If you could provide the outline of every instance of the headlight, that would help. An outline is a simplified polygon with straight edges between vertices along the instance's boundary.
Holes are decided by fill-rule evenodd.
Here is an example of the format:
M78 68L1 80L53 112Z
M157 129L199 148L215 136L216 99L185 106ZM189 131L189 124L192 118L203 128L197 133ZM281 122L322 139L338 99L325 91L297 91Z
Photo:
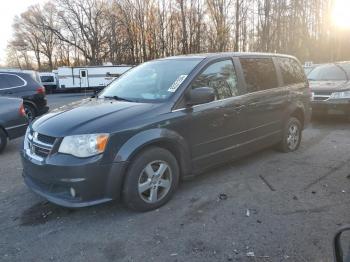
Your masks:
M350 91L346 91L342 92L336 92L332 93L330 98L334 99L349 98L350 98Z
M58 152L72 155L78 157L88 157L100 154L104 152L110 134L87 134L85 135L77 135L64 137L64 138L59 148Z

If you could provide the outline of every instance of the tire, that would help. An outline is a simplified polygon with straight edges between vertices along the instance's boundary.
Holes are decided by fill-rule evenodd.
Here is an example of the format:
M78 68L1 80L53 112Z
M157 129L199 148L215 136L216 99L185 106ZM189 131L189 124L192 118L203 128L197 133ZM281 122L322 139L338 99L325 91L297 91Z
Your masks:
M299 148L302 137L302 126L300 120L294 117L291 117L286 123L283 129L283 135L282 140L279 145L279 150L286 153L295 151Z
M3 129L0 128L0 155L5 148L7 144L7 136Z
M36 115L36 111L34 107L29 104L26 104L25 102L24 106L25 112L28 119L28 121L29 123L33 121L35 119Z
M143 212L157 209L169 201L175 191L179 181L179 167L176 158L168 150L157 147L151 147L141 152L133 159L127 172L123 187L122 198L125 206L130 209Z

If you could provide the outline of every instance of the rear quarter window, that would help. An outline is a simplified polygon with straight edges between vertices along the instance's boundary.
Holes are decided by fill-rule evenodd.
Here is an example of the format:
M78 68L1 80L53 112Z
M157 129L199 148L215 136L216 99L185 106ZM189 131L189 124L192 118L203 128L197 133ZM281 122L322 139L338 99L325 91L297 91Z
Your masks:
M284 84L287 85L295 84L305 82L306 80L305 74L302 68L294 59L282 57L277 57L276 59L277 63L280 68Z
M240 61L244 75L245 81L247 86L248 92L254 92L278 87L278 83L277 79L276 70L272 58L240 58Z
M3 89L16 87L20 87L26 84L25 83L21 78L14 74L4 74L0 73L0 89Z

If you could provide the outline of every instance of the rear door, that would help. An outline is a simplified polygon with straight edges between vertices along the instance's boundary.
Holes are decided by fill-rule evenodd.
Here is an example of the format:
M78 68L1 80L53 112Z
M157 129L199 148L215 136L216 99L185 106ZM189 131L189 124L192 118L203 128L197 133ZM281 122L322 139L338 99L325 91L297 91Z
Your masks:
M247 107L247 112L248 129L247 134L249 141L248 145L254 149L258 149L277 142L280 140L284 117L284 113L288 105L288 101L289 93L288 88L283 87L280 76L277 73L274 61L272 57L241 57L240 60L241 67L245 82L247 93L244 97L245 103Z

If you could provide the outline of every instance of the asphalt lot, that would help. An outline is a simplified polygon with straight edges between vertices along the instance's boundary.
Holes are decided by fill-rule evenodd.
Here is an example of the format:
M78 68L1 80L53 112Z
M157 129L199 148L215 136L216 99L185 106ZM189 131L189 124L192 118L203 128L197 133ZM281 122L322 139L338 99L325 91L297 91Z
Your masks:
M270 148L223 166L181 184L173 199L165 206L158 210L146 213L137 213L125 210L119 203L113 203L76 210L62 208L49 203L28 190L22 181L20 160L18 152L22 139L12 141L0 159L0 261L193 261L311 261L324 262L333 261L331 243L333 234L339 226L350 223L350 124L348 120L341 119L336 121L327 120L314 122L305 131L301 147L296 153L282 154ZM49 102L55 107L85 97L81 94L58 94L49 96Z

